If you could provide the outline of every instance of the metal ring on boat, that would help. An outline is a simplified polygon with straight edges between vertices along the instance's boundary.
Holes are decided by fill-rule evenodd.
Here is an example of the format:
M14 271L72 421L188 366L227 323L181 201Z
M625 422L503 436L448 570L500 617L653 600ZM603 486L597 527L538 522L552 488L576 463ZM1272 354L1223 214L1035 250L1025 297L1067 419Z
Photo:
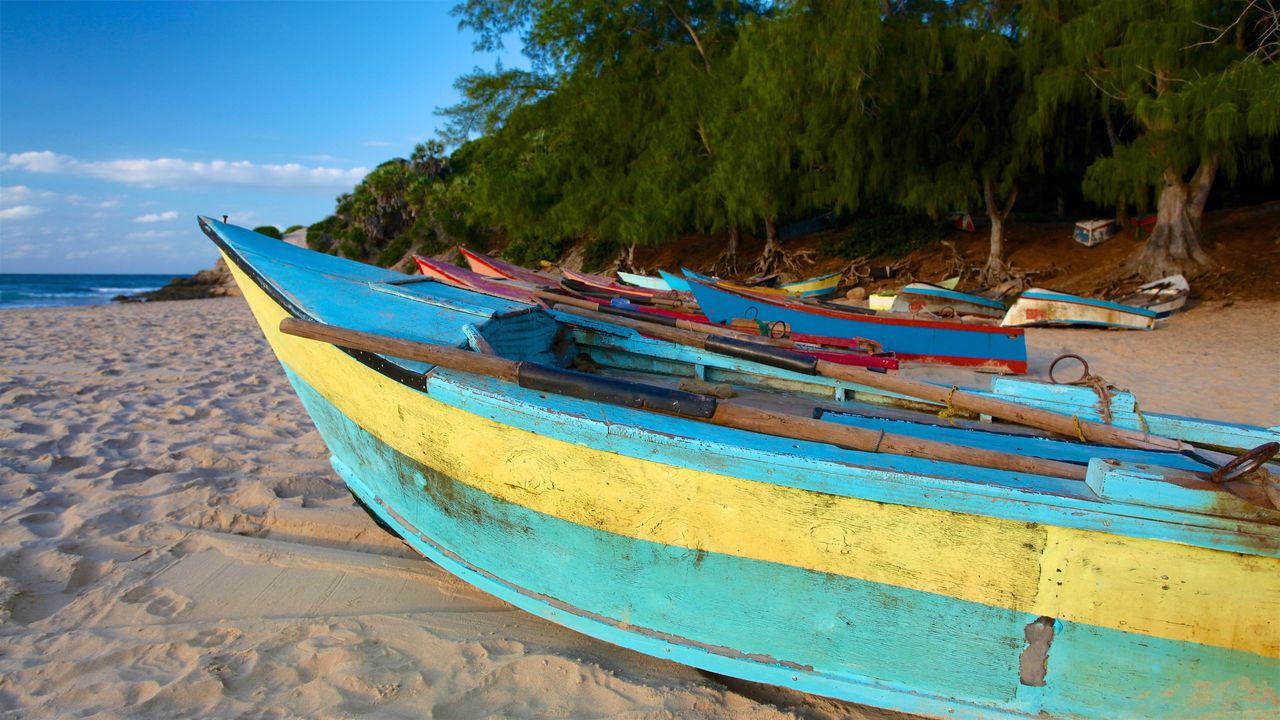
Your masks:
M1063 354L1058 357L1050 364L1048 373L1051 383L1056 384L1068 384L1072 385L1081 383L1090 377L1090 368L1088 362L1082 357L1076 354ZM1079 378L1069 383L1064 383L1057 380L1054 376L1054 371L1059 362L1065 359L1074 359L1080 361L1083 367L1083 371Z
M1272 459L1280 450L1280 443L1274 442L1267 442L1237 457L1209 474L1210 481L1220 483L1232 481L1244 476L1256 470Z

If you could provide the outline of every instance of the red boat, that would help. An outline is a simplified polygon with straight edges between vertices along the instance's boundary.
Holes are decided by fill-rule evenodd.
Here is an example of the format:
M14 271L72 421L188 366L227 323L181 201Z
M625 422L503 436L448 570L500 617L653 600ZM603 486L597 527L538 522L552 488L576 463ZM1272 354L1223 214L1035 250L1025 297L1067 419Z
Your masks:
M530 283L536 286L557 286L560 279L545 274L536 272L508 262L470 250L459 245L458 249L475 273L492 278L505 278Z
M454 286L475 290L487 294L512 300L537 304L532 294L534 286L523 282L486 276L449 263L415 255L414 260L422 274Z

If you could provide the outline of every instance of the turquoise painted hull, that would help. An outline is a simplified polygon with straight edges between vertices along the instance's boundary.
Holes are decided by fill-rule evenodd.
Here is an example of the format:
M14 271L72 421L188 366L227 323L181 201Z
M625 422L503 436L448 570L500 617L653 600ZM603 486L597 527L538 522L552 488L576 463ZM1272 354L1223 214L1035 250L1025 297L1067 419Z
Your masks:
M681 292L691 292L688 281L683 277L663 270L659 270L659 275L670 287L673 290Z
M1053 661L1043 687L1020 684L1017 648L1025 645L1024 631L1036 616L882 584L821 575L791 567L646 542L564 522L482 493L436 470L418 465L352 423L292 373L289 378L333 453L333 466L361 498L419 552L471 583L523 609L609 642L716 672L913 713L961 718L1028 717L1048 712L1056 716L1110 717L1121 706L1126 717L1224 717L1245 662L1248 676L1280 678L1280 662L1174 642L1158 642L1124 633L1058 621L1054 624ZM1124 657L1133 672L1159 677L1161 686L1180 690L1151 693L1132 686L1131 677L1098 670L1114 657Z

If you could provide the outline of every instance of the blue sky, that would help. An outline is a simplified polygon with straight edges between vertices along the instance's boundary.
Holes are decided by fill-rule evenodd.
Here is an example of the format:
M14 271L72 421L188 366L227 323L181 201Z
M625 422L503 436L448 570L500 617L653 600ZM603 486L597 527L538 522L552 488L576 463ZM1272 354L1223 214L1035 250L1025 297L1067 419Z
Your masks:
M195 216L228 214L233 224L309 225L333 211L335 195L348 190L370 169L388 158L409 155L415 142L431 138L443 122L434 112L457 101L452 81L473 68L522 64L519 55L510 48L501 55L474 53L472 33L459 30L449 2L272 3L25 3L0 1L0 272L190 273L212 265L217 253L196 227Z

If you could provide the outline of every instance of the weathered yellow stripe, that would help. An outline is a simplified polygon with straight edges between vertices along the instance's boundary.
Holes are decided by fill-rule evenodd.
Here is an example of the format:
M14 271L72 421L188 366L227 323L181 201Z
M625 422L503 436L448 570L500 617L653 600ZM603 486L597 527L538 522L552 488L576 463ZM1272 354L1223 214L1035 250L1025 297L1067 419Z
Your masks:
M1276 616L1280 616L1280 561L1171 543L924 508L891 505L757 482L629 457L536 435L437 402L372 371L330 345L279 334L278 325L286 312L230 264L278 358L351 419L399 451L498 498L565 520L637 539L784 564L929 592L999 607L1164 638L1208 644L1280 658Z

